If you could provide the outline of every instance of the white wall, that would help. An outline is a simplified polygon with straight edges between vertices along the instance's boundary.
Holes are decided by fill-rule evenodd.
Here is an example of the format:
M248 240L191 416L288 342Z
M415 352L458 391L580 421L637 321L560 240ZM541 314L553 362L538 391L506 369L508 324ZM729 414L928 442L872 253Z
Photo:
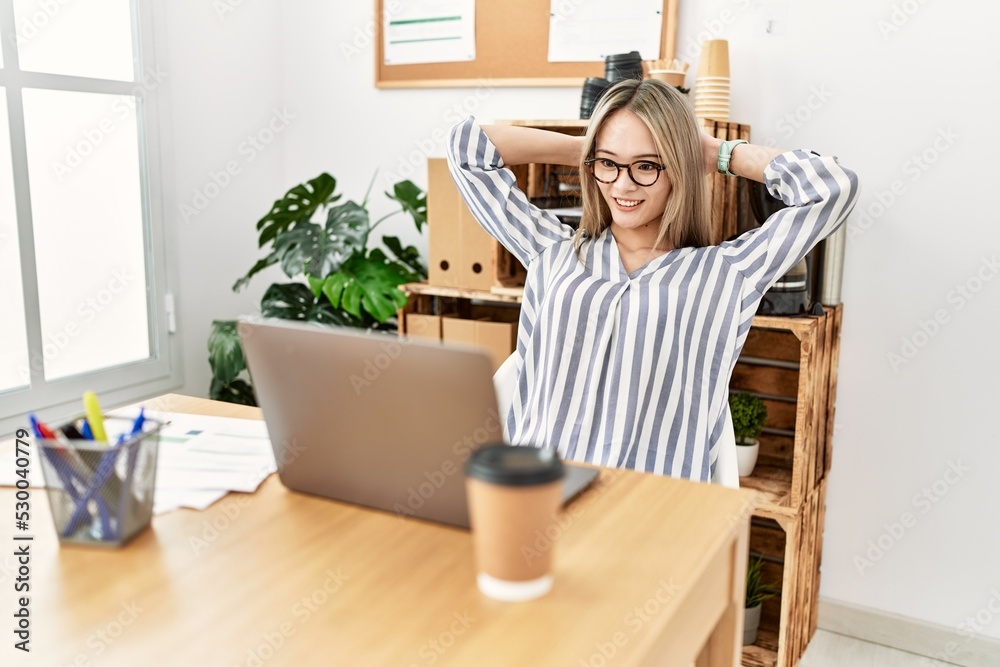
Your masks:
M230 291L235 280L244 275L258 258L255 224L283 191L282 146L294 121L271 139L269 123L284 112L287 104L282 95L282 36L279 5L275 2L243 3L228 13L216 11L223 3L182 0L157 7L159 39L157 49L167 76L162 92L170 121L165 169L169 186L165 215L179 249L179 275L171 282L179 287L176 300L179 331L183 338L184 386L180 392L207 397L211 377L206 344L211 321L255 312L272 275L260 276L238 295ZM285 120L276 120L273 127L281 127Z
M984 609L1000 583L1000 541L991 476L1000 463L1000 429L988 418L1000 395L996 387L999 279L989 263L1000 248L1000 228L989 204L997 161L991 122L996 112L1000 50L993 32L1000 16L998 4L849 0L823 3L718 0L682 3L678 52L688 54L700 35L730 39L734 97L732 119L752 125L754 140L833 153L859 172L865 191L852 219L844 286L845 313L823 563L822 596L953 627ZM284 188L327 170L337 177L342 193L360 198L373 171L404 176L399 164L414 153L417 184L425 185L422 152L443 153L433 139L463 107L483 118L573 118L578 113L578 89L445 89L384 91L373 88L373 48L361 39L372 20L372 3L293 2L245 3L221 22L210 9L189 1L170 5L173 56L178 192L186 194L232 156L241 139L264 124L272 105L286 106L297 115L280 144L254 164L195 222L181 227L187 392L203 394L209 377L203 348L209 319L249 311L254 301L229 293L231 282L256 258L252 224ZM385 229L418 242L406 217ZM988 614L983 633L1000 638L1000 621ZM941 494L934 503L916 496L936 483ZM952 290L967 283L978 291L968 300ZM391 209L378 195L372 207L376 216ZM958 477L949 477L952 464L969 467ZM342 48L356 45L362 53L348 58ZM925 153L928 164L922 172L913 159ZM886 553L867 552L880 538ZM922 347L902 350L904 336ZM879 21L899 30L883 33ZM905 360L893 366L890 352ZM873 557L870 567L855 559ZM937 315L944 324L926 324Z
M992 152L982 120L996 114L999 53L992 30L1000 17L1000 8L990 3L848 2L835 3L774 2L741 10L739 2L700 3L684 16L682 45L728 8L733 18L723 32L731 44L735 95L733 116L752 125L754 138L832 152L859 172L865 190L850 223L843 298L845 304L832 470L830 478L821 595L957 628L966 618L986 609L1000 582L1000 538L991 509L996 504L991 472L1000 465L1000 431L988 416L1000 393L995 382L1000 355L995 344L1000 298L1000 229L988 198L995 189ZM983 633L1000 638L1000 619L988 612ZM968 299L951 290L966 283L979 291ZM783 120L788 113L801 115L798 128ZM769 14L774 20L771 35L763 31Z

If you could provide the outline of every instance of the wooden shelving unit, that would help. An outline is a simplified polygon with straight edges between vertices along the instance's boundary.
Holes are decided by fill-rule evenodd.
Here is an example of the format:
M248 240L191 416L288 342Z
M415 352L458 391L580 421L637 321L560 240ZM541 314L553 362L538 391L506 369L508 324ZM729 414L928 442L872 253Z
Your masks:
M769 410L757 468L752 476L741 479L741 486L757 490L761 501L751 521L750 553L764 557L764 578L781 590L779 596L764 603L761 620L761 631L755 646L744 648L742 664L748 667L795 667L816 630L820 569L825 511L826 477L830 464L842 306L836 306L821 317L756 317L732 378L731 389L752 392L764 398Z

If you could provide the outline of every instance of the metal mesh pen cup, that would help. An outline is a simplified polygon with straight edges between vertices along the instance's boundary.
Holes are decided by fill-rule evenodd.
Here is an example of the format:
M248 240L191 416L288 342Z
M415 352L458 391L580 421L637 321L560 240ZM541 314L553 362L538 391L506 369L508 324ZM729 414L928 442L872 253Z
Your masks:
M112 547L122 546L151 523L159 436L163 423L146 418L141 432L114 446L85 439L61 440L42 439L37 441L55 529L62 543ZM105 426L109 433L129 432L132 419L105 416Z

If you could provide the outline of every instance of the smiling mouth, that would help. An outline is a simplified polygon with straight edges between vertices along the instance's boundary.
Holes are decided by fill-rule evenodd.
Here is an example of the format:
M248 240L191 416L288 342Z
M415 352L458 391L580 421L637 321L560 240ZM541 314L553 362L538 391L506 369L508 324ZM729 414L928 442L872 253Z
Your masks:
M621 207L627 209L633 208L639 205L643 200L635 200L618 198L614 198L614 201Z

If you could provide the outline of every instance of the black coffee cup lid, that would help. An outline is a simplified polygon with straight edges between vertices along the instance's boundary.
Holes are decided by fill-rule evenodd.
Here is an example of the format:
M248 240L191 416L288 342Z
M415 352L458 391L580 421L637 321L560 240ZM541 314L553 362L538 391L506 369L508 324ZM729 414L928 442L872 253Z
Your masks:
M628 53L610 54L606 56L605 61L618 62L624 61L629 62L641 62L641 54L637 51L634 50Z
M532 486L545 484L561 479L564 475L564 466L558 455L554 450L525 446L513 446L502 444L485 446L475 451L466 466L466 475L485 482L509 486Z

